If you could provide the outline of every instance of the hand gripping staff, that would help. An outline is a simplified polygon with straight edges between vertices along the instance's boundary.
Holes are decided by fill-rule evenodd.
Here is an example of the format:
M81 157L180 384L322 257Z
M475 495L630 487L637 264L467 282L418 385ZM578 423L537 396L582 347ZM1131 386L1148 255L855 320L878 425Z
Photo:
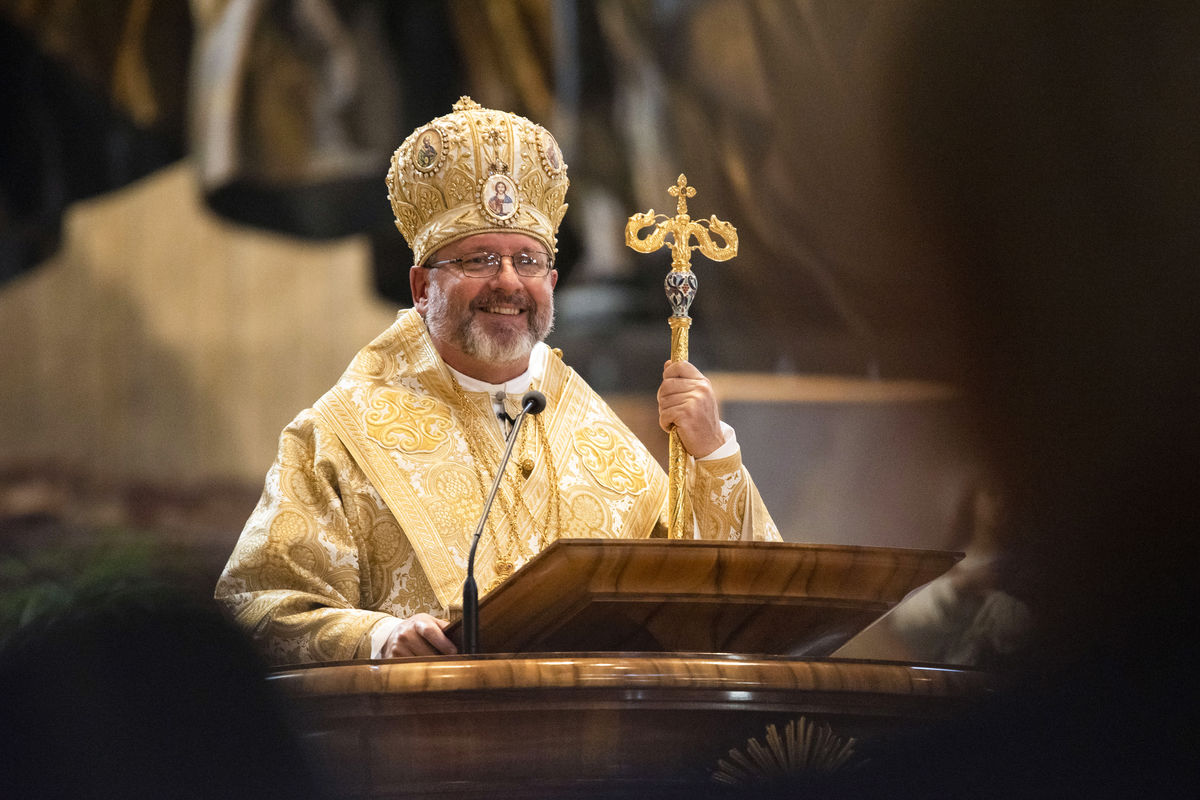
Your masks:
M672 253L671 269L664 282L666 295L674 311L668 321L672 333L671 361L687 360L688 355L688 333L692 320L688 313L698 287L698 281L690 267L691 250L697 250L713 261L728 261L737 254L738 241L735 226L712 216L707 220L693 221L688 214L686 198L696 196L695 188L687 185L686 175L680 174L675 184L667 189L668 193L677 198L677 215L670 218L651 210L630 216L625 231L625 244L640 253L649 253L662 248L667 235L672 236L668 244ZM691 504L686 492L687 456L676 430L669 431L669 538L676 539L691 536ZM719 246L713 242L709 232L716 234L725 244ZM639 233L653 226L646 238L639 238Z

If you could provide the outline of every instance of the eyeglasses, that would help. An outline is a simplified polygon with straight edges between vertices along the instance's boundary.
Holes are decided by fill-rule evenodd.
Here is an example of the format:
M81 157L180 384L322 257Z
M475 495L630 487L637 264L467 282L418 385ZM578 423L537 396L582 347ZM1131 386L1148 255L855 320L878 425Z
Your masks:
M457 264L465 276L476 278L487 278L498 274L502 267L503 258L507 257L512 260L513 266L518 275L525 277L544 277L552 267L553 261L549 254L543 251L533 251L522 251L509 255L486 251L471 253L458 258L441 260L427 264L428 268L442 267L449 264Z

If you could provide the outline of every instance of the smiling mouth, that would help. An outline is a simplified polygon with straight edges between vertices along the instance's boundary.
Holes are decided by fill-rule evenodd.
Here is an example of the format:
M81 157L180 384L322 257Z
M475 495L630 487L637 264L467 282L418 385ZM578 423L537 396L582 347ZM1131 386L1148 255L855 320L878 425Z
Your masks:
M510 316L515 316L524 313L524 309L519 308L512 306L481 306L478 310L486 313Z

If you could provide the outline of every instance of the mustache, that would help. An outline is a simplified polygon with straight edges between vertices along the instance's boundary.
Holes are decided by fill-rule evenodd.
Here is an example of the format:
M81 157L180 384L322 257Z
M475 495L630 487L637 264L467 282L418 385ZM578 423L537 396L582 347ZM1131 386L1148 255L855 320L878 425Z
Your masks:
M537 310L537 305L529 295L522 291L510 293L498 288L487 293L475 297L470 304L471 309L475 310L494 305L510 305L526 311Z

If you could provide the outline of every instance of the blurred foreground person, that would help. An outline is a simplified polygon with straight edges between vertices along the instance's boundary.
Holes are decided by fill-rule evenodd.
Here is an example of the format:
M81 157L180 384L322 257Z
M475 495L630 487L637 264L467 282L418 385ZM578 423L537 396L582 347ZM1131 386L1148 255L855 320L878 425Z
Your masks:
M938 251L964 302L964 382L974 397L976 418L1005 491L1006 514L1021 536L1005 546L1018 562L1036 626L1009 688L969 714L906 740L887 743L851 795L858 797L1200 797L1200 769L1194 756L1196 640L1196 466L1200 461L1196 356L1200 333L1200 223L1200 58L1200 8L1193 3L1091 2L966 3L936 0L913 3L893 66L892 152Z
M1031 633L1033 615L1023 598L1022 574L1028 569L1019 552L1014 552L1014 538L1005 495L995 480L984 479L970 486L963 498L954 523L949 550L964 550L964 558L946 573L916 591L836 654L840 657L872 658L979 667L1001 670L1025 657Z
M0 682L5 695L0 707L0 731L5 743L0 766L0 796L7 798L121 798L129 800L158 800L162 798L236 798L305 800L326 797L315 769L286 718L282 703L266 680L266 666L252 644L208 601L200 603L182 593L147 581L84 592L67 607L26 622L0 646Z

